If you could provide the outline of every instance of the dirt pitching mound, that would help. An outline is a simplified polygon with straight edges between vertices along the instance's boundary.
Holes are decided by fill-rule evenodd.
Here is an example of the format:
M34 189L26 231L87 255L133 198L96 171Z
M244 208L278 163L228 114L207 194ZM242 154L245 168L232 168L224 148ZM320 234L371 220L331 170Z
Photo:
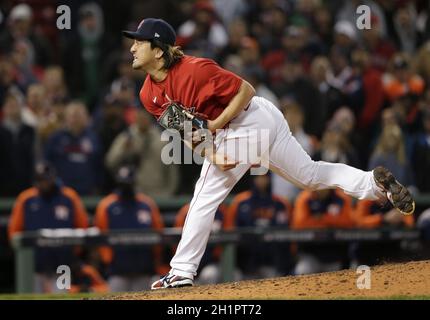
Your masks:
M353 270L348 270L303 276L292 276L269 279L226 283L215 285L205 285L183 288L124 294L108 297L108 299L127 299L131 300L154 299L173 299L177 300L188 299L197 299L201 300L214 299L322 299L345 298L387 298L397 296L430 296L430 261L422 261L397 264L393 264L371 267L371 289L358 290L357 285L357 280L360 275Z

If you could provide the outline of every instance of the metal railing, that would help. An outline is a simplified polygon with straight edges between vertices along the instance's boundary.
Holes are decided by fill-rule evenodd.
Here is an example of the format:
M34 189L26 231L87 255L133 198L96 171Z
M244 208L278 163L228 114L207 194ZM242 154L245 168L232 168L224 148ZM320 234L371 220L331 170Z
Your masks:
M187 203L191 201L192 195L183 195L185 196L163 197L154 197L154 201L156 202L159 207L161 211L171 209L178 209ZM100 201L103 197L97 196L91 196L87 197L83 197L81 198L84 205L88 210L94 210L97 206ZM430 194L421 194L414 196L416 203L418 207L430 207ZM0 198L0 212L9 212L12 208L16 198ZM233 198L230 194L223 203L229 204Z
M33 291L34 263L34 248L38 248L73 246L84 246L95 247L104 245L117 246L152 246L157 244L174 245L179 242L181 230L176 228L166 228L162 232L135 230L117 230L102 234L96 227L87 229L47 229L17 234L12 241L15 255L16 293L28 293ZM332 242L370 242L412 240L420 239L420 231L416 229L373 229L369 230L357 229L332 229L310 230L290 230L279 227L271 227L263 228L258 227L254 228L243 228L230 231L221 231L211 234L208 243L223 246L220 264L223 281L232 281L236 263L235 260L236 244L241 243L272 242L294 242L298 243L309 242L317 243Z

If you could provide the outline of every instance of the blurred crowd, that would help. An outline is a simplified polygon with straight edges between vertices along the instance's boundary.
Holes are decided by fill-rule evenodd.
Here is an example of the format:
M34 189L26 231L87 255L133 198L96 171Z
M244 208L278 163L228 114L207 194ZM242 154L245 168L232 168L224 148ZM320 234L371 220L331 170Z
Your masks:
M99 205L94 222L102 230L143 226L163 228L163 219L151 197L169 197L181 194L191 194L200 169L195 165L164 165L160 160L160 153L166 142L160 141L160 129L138 101L138 93L146 75L131 68L130 40L121 36L121 29L134 29L143 17L161 17L170 22L177 31L177 43L188 54L210 58L249 81L256 89L257 94L270 100L283 112L295 137L313 159L345 163L366 170L382 165L386 167L415 194L430 192L430 4L424 0L332 0L265 0L103 1L68 1L72 11L72 30L56 29L56 1L44 0L3 1L0 5L0 197L19 197L16 202L23 204L14 215L26 215L26 201L41 201L31 189L33 182L55 177L51 187L61 205L47 221L59 219L61 226L86 227L90 224L83 209L75 216L73 203L83 196L107 196ZM274 174L261 177L246 177L233 192L237 194L231 206L220 209L214 226L223 227L284 224L292 228L414 226L413 218L403 218L390 209L367 201L355 202L336 190L316 192L302 191ZM341 268L348 261L369 261L375 259L362 244L352 247L275 246L269 250L241 248L237 277L293 273L300 274ZM139 252L141 260L155 253L158 263L145 268L137 262L126 266L117 263L133 253L132 249L113 253L112 248L105 248L99 252L104 264L111 266L110 274L119 276L108 283L115 288L128 290L141 281L139 270L145 270L145 276L165 269L162 251ZM219 258L219 248L211 248L205 257L201 274L210 281L219 276L213 262ZM124 193L143 194L129 209L136 214L127 221L119 219ZM370 7L370 29L358 29L356 7L362 4ZM16 218L10 232L41 227L37 224L26 226ZM126 183L119 183L118 176L122 169L133 173ZM90 272L83 266L78 268L81 275L85 268L105 288L95 269ZM183 208L176 221L177 227L183 223L187 211ZM44 172L36 172L38 162L46 163ZM138 278L124 279L123 274L133 274ZM50 279L42 278L38 283L47 283ZM285 255L272 254L280 249Z

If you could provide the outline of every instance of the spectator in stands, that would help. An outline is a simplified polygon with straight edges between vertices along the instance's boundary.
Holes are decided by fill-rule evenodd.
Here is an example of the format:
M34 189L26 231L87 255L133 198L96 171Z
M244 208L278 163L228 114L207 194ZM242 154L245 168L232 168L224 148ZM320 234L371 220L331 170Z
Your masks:
M113 193L102 199L96 209L95 226L104 232L112 230L124 230L128 229L135 230L161 230L164 226L159 210L155 202L149 197L141 193L136 192L134 186L134 171L132 167L128 166L123 166L118 169L116 178L117 188ZM134 291L143 290L148 287L153 279L152 278L156 273L163 274L166 268L162 266L162 254L161 247L157 246L153 248L147 247L125 246L113 246L109 247L102 247L100 251L103 262L108 266L109 282L110 289L115 292L124 291Z
M255 66L245 66L242 74L245 80L249 82L253 86L256 91L256 95L267 99L272 102L275 106L279 106L279 100L277 96L265 85L264 81L266 76L264 71L261 67Z
M219 283L223 281L219 265L222 252L222 247L218 245L218 246L209 244L202 258L199 268L197 282L200 284L212 284ZM216 212L215 215L212 227L212 232L216 233L225 227L225 217L227 213L227 208L223 205L221 205ZM190 204L188 203L183 206L178 212L175 218L174 228L182 228L185 223ZM237 269L235 276L236 280L240 280L240 273Z
M414 6L414 3L410 2L404 2L398 6L394 14L393 21L394 28L395 32L395 41L400 51L410 54L414 53L418 44L417 19L417 13Z
M4 105L4 100L10 89L18 90L20 89L16 86L15 79L15 69L11 61L8 56L0 57L0 106ZM0 108L0 120L2 116L2 111Z
M53 65L45 69L44 75L42 80L42 84L44 87L46 98L48 104L52 104L58 101L63 101L63 102L67 100L69 96L69 91L64 78L64 70L61 66Z
M350 54L345 49L335 46L333 46L330 52L330 60L332 68L332 72L327 75L327 83L332 87L339 91L341 94L338 104L333 104L331 109L328 110L328 116L331 117L337 109L343 105L347 105L354 110L361 110L364 100L364 96L362 88L362 84L358 75L354 73L354 71L350 63Z
M79 9L78 14L77 32L73 38L66 40L63 46L63 58L62 56L63 67L67 76L66 80L72 97L82 99L92 111L97 101L97 96L102 83L102 66L103 56L113 48L112 39L104 31L104 18L102 8L95 2L84 3Z
M271 86L281 86L283 81L288 74L285 73L284 67L291 63L297 64L297 68L304 73L309 69L310 63L313 57L314 52L309 52L308 44L309 36L307 32L307 27L292 25L285 29L280 40L275 41L283 46L282 47L276 46L265 54L261 62L262 65L268 73ZM261 38L259 43L263 42Z
M370 11L374 17L374 20L378 20L378 26L380 34L384 37L388 36L387 35L387 24L385 18L384 12L381 7L376 1L370 0L354 0L350 1L343 2L343 6L338 10L336 17L336 22L341 21L356 21L357 17L357 8L361 5L365 5L370 7ZM374 24L371 24L373 29Z
M104 103L95 111L93 125L96 129L102 143L103 155L107 153L113 141L117 135L126 129L126 127L136 122L137 110L141 108L135 97L136 86L133 81L125 77L114 80L111 85L109 92L104 99Z
M68 99L68 90L65 84L63 69L55 65L51 65L44 70L44 73L41 81L34 84L30 85L27 91L27 106L23 112L23 121L36 129L36 157L42 160L45 145L50 136L56 131L60 129L65 121L64 116L66 103Z
M8 16L7 27L0 34L0 52L7 53L12 48L15 41L22 41L28 45L29 55L30 53L31 64L35 64L41 66L46 66L53 62L53 52L52 47L45 37L37 32L32 20L33 14L31 7L27 4L21 3L13 7Z
M397 99L410 95L417 96L423 93L425 84L422 78L418 75L413 73L410 67L409 59L406 55L402 54L396 54L391 62L390 69L384 76L384 89L387 96L390 101L394 101Z
M235 54L230 54L232 55L228 55L223 62L223 68L224 68L232 72L234 72L238 74L243 74L244 64L242 60L239 56Z
M423 130L417 134L414 144L413 149L411 162L413 165L414 176L416 184L416 186L420 192L425 193L430 193L430 106L427 106L424 112L422 121L423 123Z
M348 161L356 164L358 168L364 168L368 167L365 164L368 158L369 157L364 157L360 154L359 154L358 150L366 150L363 146L368 144L368 141L364 140L360 132L356 131L356 118L354 112L347 106L342 106L334 113L332 117L328 122L328 127L332 128L336 128L340 132L341 138L341 146L343 150L347 153L348 157ZM358 146L360 149L356 150Z
M371 66L379 69L382 73L386 69L388 61L392 58L396 51L396 50L392 42L386 35L386 29L384 19L379 15L372 11L371 18L371 28L369 29L360 30L361 35L362 39L362 44L364 48L369 54L371 58Z
M216 15L216 12L211 2L204 0L200 0L195 2L193 9L192 18L182 24L178 29L178 36L177 43L183 47L187 51L198 51L200 56L211 58L213 58L228 44L228 35L223 25L219 21Z
M313 32L318 39L318 41L322 46L322 50L321 54L327 54L333 42L333 19L332 12L325 6L319 6L315 11L314 19L313 24Z
M24 107L22 111L22 119L24 123L36 129L37 129L39 123L39 119L44 112L45 114L48 106L46 99L45 91L44 86L38 83L34 84L30 85L27 91L26 101L26 105Z
M227 26L239 16L243 16L246 12L248 6L247 1L243 0L212 0L215 9L217 14L222 20L223 24ZM229 36L233 34L229 31Z
M273 86L274 93L278 96L281 101L285 98L293 99L302 106L305 116L304 130L309 134L320 136L324 127L324 122L319 119L326 119L326 111L322 106L325 101L321 101L321 97L318 93L318 89L310 79L304 75L301 65L298 60L287 60L280 68L282 77L282 81Z
M258 227L263 228L278 226L288 227L290 223L290 219L291 209L290 205L286 200L272 194L271 189L270 175L258 175L253 177L253 181L251 190L240 193L234 198L228 210L226 218L226 228ZM249 278L272 277L281 274L288 274L291 261L290 245L286 244L255 243L251 245L248 244L238 245L238 266L243 273L244 278Z
M334 29L334 42L335 46L339 48L348 54L351 54L357 43L358 38L356 26L350 21L342 20L344 21L339 21L335 24Z
M257 1L253 3L248 2L250 7L247 13L247 20L250 26L249 28L250 32L258 41L261 47L262 52L266 53L274 50L276 51L282 48L282 38L287 25L287 9L288 4L272 1Z
M109 84L114 80L121 77L126 76L120 71L123 69L131 69L130 72L134 72L130 64L130 54L129 49L132 45L133 40L122 36L121 45L117 48L113 49L107 56L103 63L102 76L104 84ZM136 29L137 26L132 25L129 29Z
M257 67L259 66L261 57L260 54L260 50L258 42L254 38L246 36L241 39L238 51L237 53L241 59L244 66L244 68L248 68Z
M382 128L382 132L375 147L369 162L369 168L375 168L378 166L383 166L387 168L396 175L397 179L406 186L414 186L413 176L405 150L405 144L402 132L399 126L395 125L388 125Z
M327 228L351 228L354 224L352 218L352 202L351 198L339 190L329 189L328 190L314 191L306 190L301 192L296 200L293 215L292 224L292 228L297 230ZM298 244L298 259L294 273L298 275L340 270L343 267L347 265L348 255L348 245L340 243L330 244Z
M47 98L45 87L39 83L31 84L27 90L26 103L22 111L22 121L34 129L36 134L35 148L35 158L40 160L43 156L43 146L47 139L47 137L51 135L53 131L59 129L62 118L57 115L58 109L54 109L55 104L50 102Z
M109 99L110 100L118 104L121 108L123 112L123 116L122 117L128 125L135 123L136 119L137 109L141 107L138 101L135 93L136 91L136 87L134 81L126 77L122 77L114 80L110 86Z
M14 90L10 90L5 99L3 107L3 118L0 124L0 194L3 196L15 196L25 189L30 187L32 182L34 163L35 133L33 128L23 123L21 112L23 108L23 100L20 94Z
M151 117L147 111L143 109L139 109L136 122L126 130L117 136L110 148L105 158L106 165L112 172L116 172L119 167L125 164L131 164L136 166L136 187L137 191L144 192L150 196L170 196L174 194L178 183L178 168L174 165L165 165L160 159L161 151L166 144L160 140L160 132L157 127L153 126Z
M317 9L321 4L320 1L310 0L296 0L294 9L295 13L292 18L293 21L298 18L304 19L308 22L310 22L313 20L315 13Z
M72 102L66 106L65 121L65 128L58 131L51 136L47 142L45 148L45 158L54 165L60 178L68 185L72 187L81 195L86 195L97 194L102 182L101 172L102 166L102 161L100 151L100 143L98 138L95 134L89 127L89 117L85 105L79 102Z
M325 56L317 56L312 61L310 69L309 77L311 84L311 94L316 96L314 109L318 111L318 118L322 119L318 125L316 120L311 122L313 125L317 125L317 130L307 131L306 128L310 128L308 124L304 130L309 133L312 133L320 139L325 128L325 124L332 112L331 110L335 110L340 105L342 97L342 93L337 89L333 87L328 83L328 79L332 71L331 65L329 59ZM314 116L308 113L308 116Z
M66 115L66 108L67 104L65 100L59 98L52 101L47 107L44 113L39 114L37 133L37 153L38 157L43 158L44 148L47 142L53 134L62 129L63 129L65 121Z
M424 82L428 85L430 82L430 40L426 42L425 42L414 56L414 61L413 59L412 63L414 67L414 71L418 73L419 75L423 77Z
M364 100L357 110L355 110L358 122L358 127L361 131L362 134L366 134L366 132L371 131L372 127L376 125L385 100L385 95L383 87L382 76L381 72L377 69L371 66L368 52L361 49L357 49L352 52L351 59L354 73L360 78L360 81L363 88Z
M106 96L104 103L99 109L99 113L94 116L98 116L98 121L94 123L95 129L101 143L101 153L104 159L116 137L122 132L127 129L127 124L124 115L124 110L122 105L118 101L112 100L110 96ZM103 193L110 192L114 188L113 173L105 166L103 167L104 177Z
M61 181L57 178L54 168L46 163L38 163L35 170L35 186L24 191L19 195L15 202L11 215L8 227L9 240L11 240L15 234L26 231L35 231L48 228L88 228L88 215L77 193L72 189L63 185ZM56 285L58 275L56 272L58 266L63 265L72 266L77 260L76 253L76 248L63 247L59 248L35 248L35 268L34 291L39 293L56 292L60 290Z
M398 115L394 109L395 108L387 108L383 110L381 114L381 126L384 127L392 125L396 125L399 126L400 124L400 120Z
M299 105L293 101L290 101L283 106L283 112L292 133L295 138L306 152L312 157L316 147L316 142L311 136L305 133L303 129L304 115L300 105ZM292 203L300 191L300 188L287 181L283 178L276 174L271 175L272 190L275 195L288 199L288 201Z
M383 80L384 90L388 100L393 103L393 108L398 109L398 113L402 115L401 126L408 126L410 130L414 131L419 127L418 120L419 97L424 93L425 85L424 81L419 75L414 73L410 65L410 58L404 54L396 54L392 60L388 72L384 74Z
M357 154L350 141L348 136L346 136L342 128L342 125L334 121L329 123L327 128L325 132L322 139L319 150L316 151L314 155L314 160L318 161L320 160L328 162L336 162L348 164L357 167L359 166L359 160Z
M413 215L407 216L402 215L388 203L381 208L381 204L370 200L358 200L354 216L355 223L358 228L372 229L373 228L410 228L414 227L414 219ZM377 245L363 242L359 243L355 243L351 245L351 251L352 265L359 265L363 264L370 265L374 265L381 261L386 261L401 258L402 252L400 241L398 242L381 243Z
M15 79L16 83L23 93L27 90L30 85L38 81L41 77L42 70L34 65L32 59L32 54L31 49L29 43L22 40L18 40L13 43L13 46L10 54L10 58L14 65L15 69Z
M237 18L231 22L228 26L228 32L229 36L227 45L222 49L218 56L217 60L222 64L223 64L226 58L230 55L237 55L242 44L244 39L249 36L249 34L246 23L243 19Z

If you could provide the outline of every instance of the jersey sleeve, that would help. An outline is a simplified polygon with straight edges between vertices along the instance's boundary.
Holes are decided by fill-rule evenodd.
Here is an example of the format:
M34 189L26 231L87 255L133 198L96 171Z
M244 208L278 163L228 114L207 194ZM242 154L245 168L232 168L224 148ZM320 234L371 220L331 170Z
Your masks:
M243 80L238 76L231 72L222 68L212 60L204 59L199 64L194 71L195 81L200 89L197 94L201 95L201 100L216 100L221 105L228 105L229 103L238 92Z

